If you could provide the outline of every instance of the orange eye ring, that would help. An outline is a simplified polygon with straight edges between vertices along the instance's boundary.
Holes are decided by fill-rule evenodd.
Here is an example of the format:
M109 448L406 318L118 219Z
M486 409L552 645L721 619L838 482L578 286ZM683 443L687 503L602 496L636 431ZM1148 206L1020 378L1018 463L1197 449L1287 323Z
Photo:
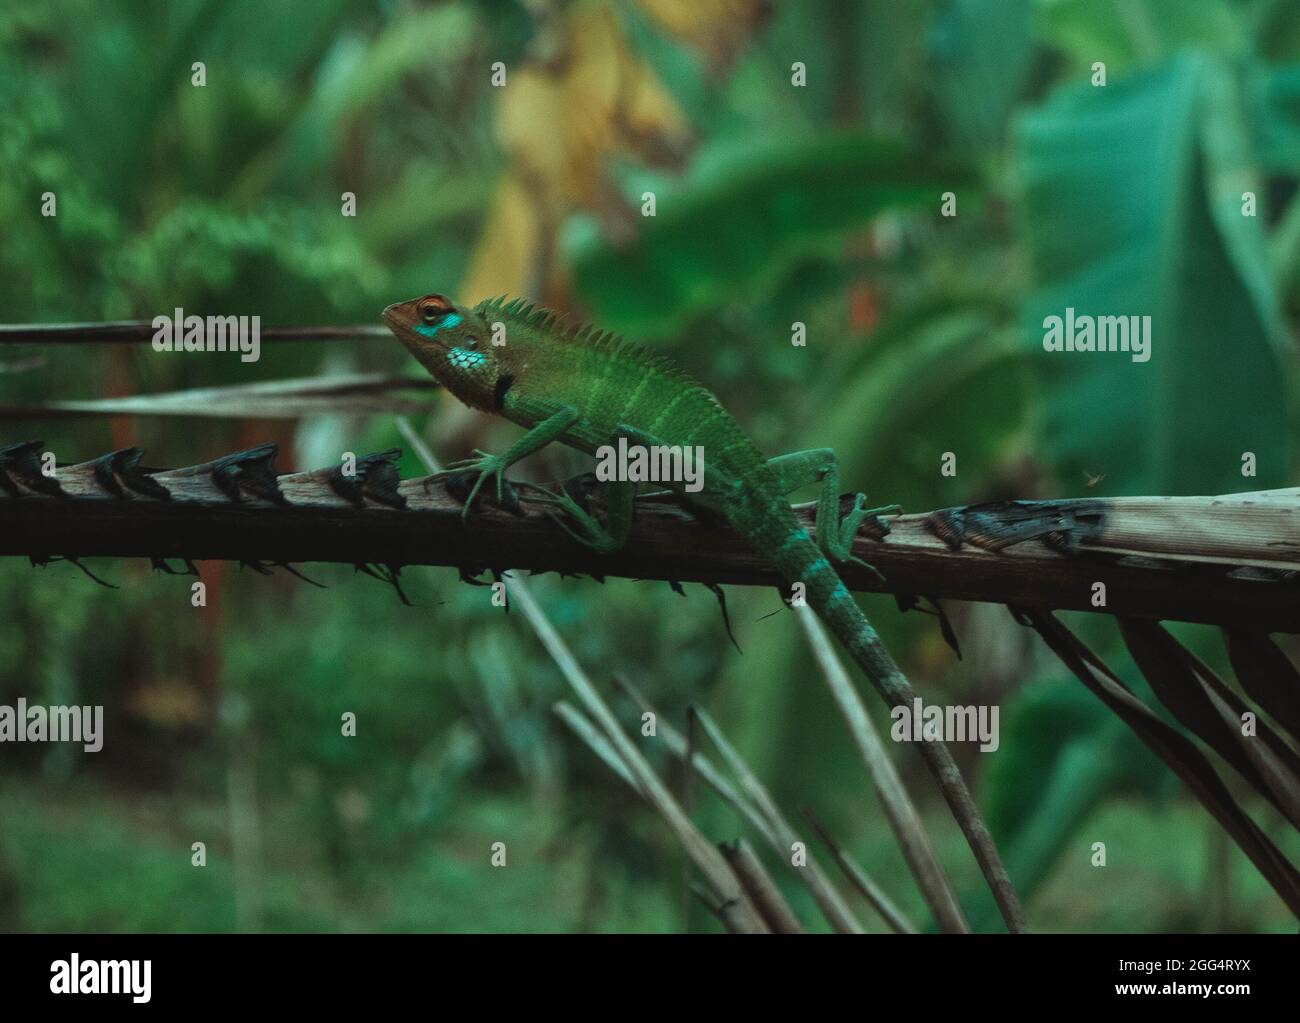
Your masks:
M428 296L421 301L418 308L420 316L423 322L430 325L434 324L453 309L452 303L444 296L437 294Z

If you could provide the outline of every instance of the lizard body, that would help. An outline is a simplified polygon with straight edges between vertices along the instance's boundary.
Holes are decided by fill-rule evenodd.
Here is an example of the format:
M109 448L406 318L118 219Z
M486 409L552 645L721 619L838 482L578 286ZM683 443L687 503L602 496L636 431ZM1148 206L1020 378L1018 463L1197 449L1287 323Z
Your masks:
M803 583L808 605L822 618L890 706L912 705L914 691L836 572L833 562L852 560L851 545L863 518L887 509L865 509L861 493L841 523L837 466L831 450L814 450L767 460L710 391L667 361L608 333L564 326L554 314L519 301L490 300L471 308L457 306L442 295L430 295L385 308L384 322L424 367L462 402L515 422L529 432L501 456L482 453L458 466L479 473L465 504L467 513L482 485L494 481L500 498L504 471L514 462L554 441L591 453L623 436L636 445L700 446L705 454L704 490L682 496L721 515L790 584ZM1012 930L1024 929L1020 908L996 851L950 752L941 741L924 741L921 752L961 826ZM624 545L630 528L636 484L616 480L607 484L607 513L603 524L565 494L548 496L573 524L571 534L600 551L613 551ZM793 512L785 494L811 483L821 483L814 539ZM504 329L504 344L492 344L493 326ZM681 482L666 485L682 493Z

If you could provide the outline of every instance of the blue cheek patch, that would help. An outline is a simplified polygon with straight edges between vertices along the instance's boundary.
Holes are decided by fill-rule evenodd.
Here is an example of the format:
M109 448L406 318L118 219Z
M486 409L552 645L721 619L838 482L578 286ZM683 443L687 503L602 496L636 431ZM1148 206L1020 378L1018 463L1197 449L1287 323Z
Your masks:
M447 355L448 361L455 369L468 370L476 368L484 364L488 360L482 352L464 348L457 347L449 350Z
M455 347L446 352L449 365L459 370L472 370L481 366L487 362L487 357L481 352L469 348ZM463 317L454 313L448 313L435 325L415 325L414 330L424 337L433 338L440 330L454 328L463 323Z
M459 325L463 319L459 314L447 314L437 325L418 325L414 327L415 331L423 336L432 338L441 329L453 328Z

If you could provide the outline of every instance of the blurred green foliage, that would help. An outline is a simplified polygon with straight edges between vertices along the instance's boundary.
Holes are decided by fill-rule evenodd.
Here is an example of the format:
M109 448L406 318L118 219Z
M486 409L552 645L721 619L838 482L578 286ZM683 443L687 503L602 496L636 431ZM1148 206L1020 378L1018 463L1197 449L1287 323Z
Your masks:
M22 322L146 318L172 308L260 314L266 324L371 323L386 302L493 279L659 345L712 386L767 451L834 446L846 487L915 509L1000 497L1074 494L1099 473L1098 494L1187 493L1295 484L1294 342L1300 298L1300 18L1288 0L791 0L762 17L756 5L589 0L553 10L510 1L15 0L0 10L0 320ZM668 930L717 927L684 889L682 857L659 822L552 717L564 684L523 623L445 570L407 573L414 608L349 569L307 566L329 589L208 565L209 607L191 608L187 581L126 563L93 566L121 587L105 591L64 562L39 571L12 559L0 565L0 700L103 703L109 740L94 757L63 748L0 748L0 927L39 930ZM874 597L864 604L927 698L1003 707L1000 751L961 755L1037 930L1286 929L1281 903L1159 764L1000 609L951 607L966 659L957 663L929 620ZM596 680L623 670L680 724L688 702L706 704L789 811L809 804L913 917L926 918L847 735L790 621L770 592L729 593L743 657L727 644L713 599L703 588L567 579L538 582L547 612ZM397 345L266 346L259 364L84 346L0 351L0 401L99 396L357 369L414 372ZM282 466L315 467L345 451L404 446L392 421L331 417L293 425L196 420L9 422L9 440L40 436L67 461L138 443L156 466L195 462L254 440L279 440ZM1042 353L1041 317L1071 304L1081 312L1151 313L1158 323L1152 362ZM967 850L908 749L898 759L973 920L996 927ZM443 402L419 425L446 459L510 435ZM707 835L729 839L744 825L698 791L693 812ZM1144 692L1105 620L1074 623ZM594 56L573 42L599 30L622 42ZM574 467L550 452L528 469L543 478ZM799 914L817 919L804 890L778 874ZM1241 451L1259 454L1260 478L1241 484ZM1222 660L1208 629L1188 633L1207 658ZM658 194L657 218L638 224L645 189ZM958 452L957 478L934 471L943 451ZM1089 866L1091 842L1107 842L1110 867ZM514 76L503 91L488 84L496 60ZM792 321L807 323L809 347L789 346ZM358 195L356 219L338 215L343 191ZM207 843L208 867L189 865L193 842ZM506 869L488 863L495 841L509 846ZM1259 216L1240 216L1244 191L1258 195ZM958 216L939 215L944 191L957 193ZM57 194L58 217L39 215L44 192ZM512 94L532 97L522 116L504 109ZM790 86L792 62L805 62L807 87ZM344 712L357 714L356 737L339 734ZM207 85L190 85L194 60L205 61ZM1267 827L1294 856L1297 836Z

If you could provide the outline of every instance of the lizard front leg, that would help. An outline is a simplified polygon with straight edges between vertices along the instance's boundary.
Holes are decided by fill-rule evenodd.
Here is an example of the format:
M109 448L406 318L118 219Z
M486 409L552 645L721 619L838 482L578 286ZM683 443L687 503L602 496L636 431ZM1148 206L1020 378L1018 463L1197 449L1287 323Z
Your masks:
M449 471L477 470L479 474L464 503L462 515L467 515L484 483L491 478L495 478L496 496L499 503L502 497L504 473L513 464L561 437L579 418L579 412L571 406L561 406L544 420L540 421L501 455L493 455L477 450L478 457L464 460L449 467Z

